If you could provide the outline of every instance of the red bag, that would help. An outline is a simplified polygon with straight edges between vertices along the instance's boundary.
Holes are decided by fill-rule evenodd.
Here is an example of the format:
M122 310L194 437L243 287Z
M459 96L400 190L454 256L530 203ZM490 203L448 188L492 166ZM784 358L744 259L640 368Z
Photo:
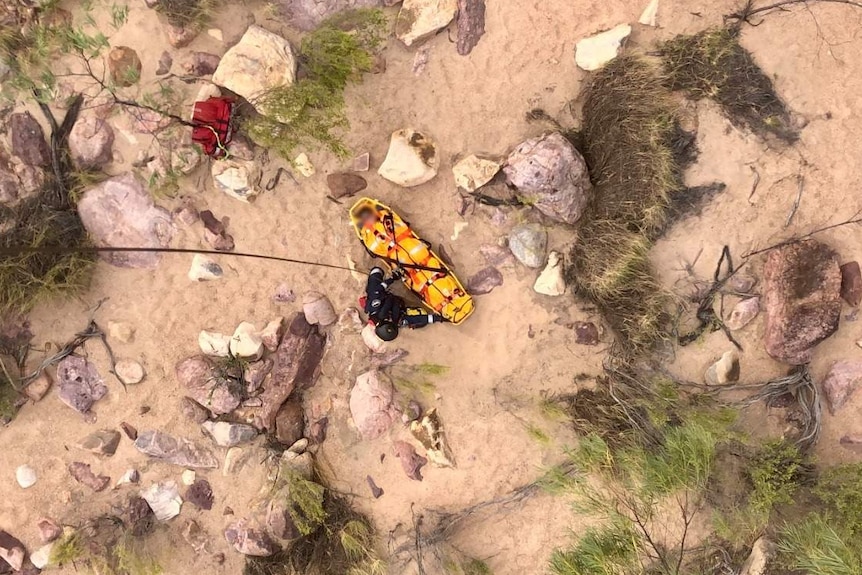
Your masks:
M226 146L230 143L232 135L231 118L233 106L233 101L227 98L211 97L209 99L195 103L192 121L194 125L192 136L193 141L201 146L206 155L216 158L224 157L227 153Z

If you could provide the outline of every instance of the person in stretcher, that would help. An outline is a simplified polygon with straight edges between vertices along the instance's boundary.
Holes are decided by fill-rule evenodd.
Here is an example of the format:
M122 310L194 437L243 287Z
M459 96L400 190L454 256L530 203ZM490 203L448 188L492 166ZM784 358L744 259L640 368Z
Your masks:
M393 341L398 335L400 327L419 328L435 323L442 323L446 321L443 316L429 313L418 307L407 307L403 298L390 292L390 286L403 277L403 272L397 267L387 279L383 268L375 267L370 271L366 286L366 295L359 299L364 310L375 327L375 333L382 341Z

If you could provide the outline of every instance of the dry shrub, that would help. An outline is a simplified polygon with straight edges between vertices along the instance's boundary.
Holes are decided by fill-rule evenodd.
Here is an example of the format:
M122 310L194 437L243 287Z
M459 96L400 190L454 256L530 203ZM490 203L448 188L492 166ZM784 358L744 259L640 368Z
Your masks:
M211 18L218 5L218 0L160 0L156 6L156 11L163 15L171 24L178 27L201 29Z
M710 98L718 102L732 123L737 126L747 128L761 136L773 135L784 141L791 143L798 139L798 133L793 127L789 111L784 103L776 93L772 82L755 63L752 55L739 44L739 26L712 28L691 36L680 35L660 45L660 51L670 88L674 90L685 90L692 99Z

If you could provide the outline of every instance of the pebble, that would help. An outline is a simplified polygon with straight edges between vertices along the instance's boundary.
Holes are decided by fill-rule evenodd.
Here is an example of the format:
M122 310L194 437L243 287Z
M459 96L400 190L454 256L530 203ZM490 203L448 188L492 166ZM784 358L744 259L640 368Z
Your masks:
M39 530L39 535L41 543L49 543L57 539L62 535L63 531L61 526L51 519L47 518L43 518L38 521L37 526Z
M723 385L729 383L738 382L740 375L739 357L736 351L728 351L723 354L722 357L708 368L705 374L705 380L708 385Z
M154 513L157 520L162 521L167 521L179 515L183 502L179 495L176 483L173 481L167 481L154 484L145 490L141 491L140 495L147 502Z
M273 300L278 303L293 303L296 299L295 293L293 291L287 284L281 283L276 289L273 295Z
M288 450L290 452L299 454L304 453L307 449L310 441L306 438L301 438L292 445L290 447Z
M196 254L193 259L188 275L189 279L193 281L209 281L219 279L223 277L224 273L220 265L211 258L201 254Z
M307 178L312 177L316 172L315 168L308 157L306 153L301 153L294 159L293 164L294 168L303 176Z
M370 154L367 152L358 156L353 160L352 165L352 170L356 172L365 172L369 170L370 166Z
M110 321L108 324L108 332L110 337L122 343L130 343L134 341L135 329L131 324L124 322L118 322Z
M21 465L16 470L16 480L21 488L26 489L32 486L37 482L38 478L36 471L31 467L27 465Z
M42 546L30 555L30 561L36 569L43 570L49 566L51 554L54 546L53 542Z
M236 329L232 337L230 338L229 347L230 354L236 357L249 359L253 361L258 359L262 356L264 349L263 341L261 335L253 324L246 322L242 322Z
M199 347L204 354L213 357L226 357L230 356L231 337L224 334L202 330L199 334L198 341Z
M256 429L252 426L244 424L237 424L226 422L219 422L207 421L202 424L202 428L213 440L218 445L222 447L233 447L242 443L247 443L257 437L258 433Z
M28 384L24 390L25 395L34 402L40 401L48 392L53 382L51 378L47 373L43 372L35 379Z
M77 443L77 447L83 450L88 451L97 455L112 456L115 454L121 440L121 436L120 432L110 429L103 429L94 432L83 438Z
M195 481L196 477L196 471L189 469L187 469L182 472L181 478L184 485L188 486L192 485Z
M214 499L212 488L208 481L201 479L196 479L186 492L186 500L201 509L206 510L212 510Z
M207 29L207 34L211 37L215 39L220 42L224 41L223 31L217 28L213 28L208 30Z
M123 475L116 483L115 488L116 488L122 485L131 484L137 484L140 480L140 473L135 469L129 468Z

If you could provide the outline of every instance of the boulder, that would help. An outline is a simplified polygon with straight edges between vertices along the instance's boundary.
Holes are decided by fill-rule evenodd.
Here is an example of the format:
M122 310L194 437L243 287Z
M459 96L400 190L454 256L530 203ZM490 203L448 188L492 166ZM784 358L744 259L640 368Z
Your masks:
M247 203L252 202L261 191L259 187L261 176L261 167L255 160L244 160L233 156L216 162L212 162L211 173L215 187L229 196Z
M113 158L114 131L106 121L93 115L87 115L77 120L69 135L68 144L72 159L78 169L86 170L91 169L98 169L111 162Z
M469 293L473 295L482 295L490 293L494 288L503 284L503 277L500 271L494 267L488 267L481 270L468 279L466 288Z
M202 428L212 439L219 447L231 447L252 441L257 437L258 433L256 429L249 425L225 422L206 421L202 424Z
M394 390L390 381L381 379L377 371L369 371L357 377L356 382L350 393L349 406L353 420L361 436L365 439L376 439L386 432L392 424L398 417L397 407L394 403Z
M137 384L144 380L145 374L143 366L139 362L132 360L124 359L117 362L115 366L115 372L118 378L125 384Z
M568 224L575 224L580 219L592 196L592 186L585 160L569 141L560 133L555 132L522 142L508 157L504 170L508 183L516 187L523 202L533 206L551 219Z
M609 30L581 40L577 43L575 57L577 66L586 71L598 70L616 57L623 42L631 33L631 26L627 24L621 24Z
M841 276L841 296L851 307L857 307L862 299L862 272L857 261L852 261L844 264L840 266Z
M198 340L199 348L205 355L213 357L228 357L230 354L231 337L224 334L202 330L199 334Z
M35 484L38 480L38 476L36 471L28 465L22 465L16 468L16 481L22 489L27 489Z
M508 240L509 248L516 259L526 266L532 268L538 268L543 266L545 262L547 243L547 233L544 227L538 224L532 224L528 223L517 226L510 232Z
M307 292L303 298L303 312L308 323L313 325L328 326L333 324L337 321L338 317L331 303L327 297L318 292Z
M107 57L107 65L110 81L119 88L132 86L140 80L142 69L142 63L136 51L129 47L125 46L116 46L111 49Z
M447 26L455 17L458 10L458 0L404 0L396 20L395 27L396 36L408 47L419 41L429 37L439 30Z
M288 399L281 407L277 413L275 423L276 439L283 445L291 446L303 437L304 427L304 414L301 402L297 400L292 400Z
M265 115L267 111L255 103L262 95L273 89L294 84L296 76L297 62L290 43L283 38L256 25L251 25L237 44L230 48L223 56L212 78L213 83L228 89L249 101L261 113Z
M219 264L212 258L203 254L195 254L187 275L190 280L199 282L216 280L222 278L224 274L223 270Z
M485 32L485 0L458 0L457 28L458 32L457 35L456 48L459 55L467 56L477 44Z
M75 446L81 449L98 455L109 456L113 456L118 448L121 438L120 432L112 429L103 429L94 432L81 439Z
M439 158L436 144L425 135L412 129L408 128L396 131L392 134L388 151L383 163L378 170L378 174L385 179L403 187L413 187L428 182L436 176L439 163Z
M705 380L708 385L723 385L739 381L740 371L739 358L736 351L728 351L723 354L720 359L710 366L705 373Z
M257 526L253 526L247 519L241 519L232 523L228 526L224 533L226 541L233 546L235 550L244 555L258 557L266 557L276 553L277 547L263 528Z
M183 69L186 75L194 77L199 77L212 75L218 67L221 59L218 55L205 52L191 51L188 58L183 64Z
M559 296L564 294L566 289L566 284L563 272L563 264L561 256L556 251L551 251L548 256L548 261L546 266L534 283L533 290L538 293L549 296Z
M835 252L827 246L815 240L807 239L770 251L763 269L763 291L765 303L765 347L770 356L779 361L793 365L800 365L810 361L812 348L837 331L842 306L840 297L841 275Z
M173 231L170 212L154 205L151 193L130 173L107 180L85 191L78 203L79 215L90 237L96 246L110 247L115 246L153 248L168 247ZM155 268L160 260L160 254L151 252L106 252L99 255L113 266L133 268Z
M240 406L241 396L233 382L226 379L225 374L219 373L212 361L203 356L193 356L178 363L176 367L176 374L178 379L188 390L190 397L216 415L228 414Z
M314 29L323 21L333 15L346 10L365 8L374 8L393 4L393 1L386 2L382 0L277 0L276 4L280 9L286 20L294 27L302 31L310 31Z
M247 359L254 361L258 359L262 356L264 349L262 337L254 325L248 322L241 322L230 339L229 347L231 356Z
M4 530L0 530L0 560L4 561L11 567L13 571L17 572L21 571L23 566L26 555L26 549L22 542Z
M210 450L201 446L187 439L176 437L160 431L151 430L140 433L134 445L137 450L153 458L175 465L190 468L218 468L218 461Z
M153 484L148 489L140 491L140 496L144 499L151 509L158 521L168 521L180 514L183 501L180 496L176 482L172 481L166 481Z
M418 455L414 447L408 443L403 441L396 441L393 445L393 450L394 454L400 461L405 474L412 480L422 481L421 469L429 461L424 457Z
M843 407L855 392L862 382L862 360L844 360L833 363L828 373L822 383L822 388L824 392L830 412L834 414Z
M363 190L367 187L367 181L361 175L350 173L335 173L327 175L326 179L327 185L333 198L338 199L345 197L351 197Z
M110 484L110 477L102 475L96 475L92 470L90 465L80 462L71 462L68 467L69 472L76 481L91 488L95 492L103 491Z
M51 164L51 154L41 126L29 112L12 113L8 119L8 127L11 143L11 152L27 166L46 167Z
M70 407L81 413L89 412L94 403L106 395L107 388L95 365L80 356L70 355L65 358L58 364L56 373L58 393L61 400Z
M491 181L499 171L501 166L501 162L492 159L482 158L474 154L471 154L456 162L452 169L456 185L469 192L474 191Z

